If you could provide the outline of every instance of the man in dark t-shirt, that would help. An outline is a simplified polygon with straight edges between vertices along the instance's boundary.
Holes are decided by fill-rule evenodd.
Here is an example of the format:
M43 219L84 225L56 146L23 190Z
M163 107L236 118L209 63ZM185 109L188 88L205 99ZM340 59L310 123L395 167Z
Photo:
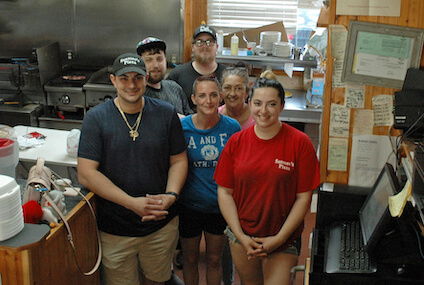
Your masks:
M158 38L152 37L148 37L137 43L137 53L144 61L148 75L147 86L145 95L153 98L157 98L168 102L176 108L178 114L183 115L187 115L193 113L189 105L188 99L180 85L179 85L174 81L168 80L164 80L167 66L166 57L166 43Z
M180 65L171 71L167 79L177 82L183 89L188 99L191 108L195 111L195 107L191 99L193 83L200 76L214 76L219 80L221 80L221 75L226 66L216 62L216 54L218 46L216 42L216 33L214 29L206 25L202 24L195 31L193 35L192 49L193 61Z
M142 96L145 91L147 77L142 62L137 54L123 54L115 59L110 78L117 91L117 98L96 106L87 113L83 122L78 153L78 176L79 182L97 195L97 213L103 252L102 259L102 284L140 284L139 271L143 274L143 284L162 284L170 278L172 259L178 238L178 220L175 203L187 176L187 160L185 142L179 118L172 106L160 100Z

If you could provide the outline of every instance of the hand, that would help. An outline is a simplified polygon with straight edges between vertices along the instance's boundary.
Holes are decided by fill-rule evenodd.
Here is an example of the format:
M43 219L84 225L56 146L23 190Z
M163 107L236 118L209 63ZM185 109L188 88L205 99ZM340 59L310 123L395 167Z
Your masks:
M253 240L256 242L261 244L263 252L267 253L268 254L272 252L283 244L282 243L276 236L269 236L267 237L260 237L262 238L256 237L252 237L252 241Z
M154 220L161 220L166 218L168 211L164 210L163 205L163 201L160 199L155 199L148 197L134 197L131 209L133 211L137 214L142 217L142 222Z
M256 258L260 258L268 256L267 255L267 254L263 249L263 248L262 244L255 241L252 237L245 235L240 239L239 239L244 248L245 248L248 259L249 260Z
M164 194L157 194L153 195L147 194L146 197L156 200L161 200L162 202L162 204L161 204L163 208L161 209L166 210L173 205L172 204L176 202L176 197L172 195Z

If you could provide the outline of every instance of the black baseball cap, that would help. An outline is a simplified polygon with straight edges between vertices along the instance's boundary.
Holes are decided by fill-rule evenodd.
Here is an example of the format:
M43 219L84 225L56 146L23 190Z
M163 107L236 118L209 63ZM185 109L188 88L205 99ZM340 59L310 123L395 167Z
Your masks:
M166 52L166 46L165 42L158 38L152 37L147 37L138 43L136 48L138 56L139 55L141 55L144 51L149 50L156 48L157 48Z
M117 76L120 76L128 72L135 72L145 76L146 74L144 62L140 59L138 55L133 53L126 53L117 57L114 61L112 68L112 73Z
M203 24L196 29L193 35L193 40L195 40L197 36L202 33L206 33L212 36L215 41L216 39L216 31L211 27L207 25Z

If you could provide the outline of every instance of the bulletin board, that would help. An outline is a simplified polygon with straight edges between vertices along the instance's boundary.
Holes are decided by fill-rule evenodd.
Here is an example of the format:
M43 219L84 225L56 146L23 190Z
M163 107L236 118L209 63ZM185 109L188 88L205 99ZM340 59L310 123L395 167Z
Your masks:
M390 144L389 140L403 134L400 130L393 129L390 123L394 92L402 88L403 79L396 82L391 82L397 80L360 72L352 72L352 68L355 64L356 47L362 47L365 41L370 38L369 34L360 34L361 32L370 33L381 33L391 35L388 31L394 31L394 39L399 41L401 37L407 36L410 40L409 67L424 67L424 59L422 47L423 43L422 32L424 28L424 0L402 0L400 17L386 17L343 15L336 15L335 1L330 1L328 27L329 31L325 77L325 85L321 126L320 157L321 182L327 182L349 184L353 179L355 183L368 181L371 171L367 171L374 162L392 158L396 145ZM379 155L373 154L382 150L386 150ZM362 172L355 171L359 169L366 169ZM381 41L387 37L381 36Z

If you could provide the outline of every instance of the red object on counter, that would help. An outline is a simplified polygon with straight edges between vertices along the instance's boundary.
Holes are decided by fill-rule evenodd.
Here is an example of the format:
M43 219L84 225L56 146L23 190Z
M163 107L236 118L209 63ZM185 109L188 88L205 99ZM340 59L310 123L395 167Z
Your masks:
M42 134L37 132L32 132L27 134L23 137L30 138L43 139L47 138Z
M43 214L43 212L41 206L36 201L32 200L22 205L23 210L24 222L26 223L37 224L41 221Z

